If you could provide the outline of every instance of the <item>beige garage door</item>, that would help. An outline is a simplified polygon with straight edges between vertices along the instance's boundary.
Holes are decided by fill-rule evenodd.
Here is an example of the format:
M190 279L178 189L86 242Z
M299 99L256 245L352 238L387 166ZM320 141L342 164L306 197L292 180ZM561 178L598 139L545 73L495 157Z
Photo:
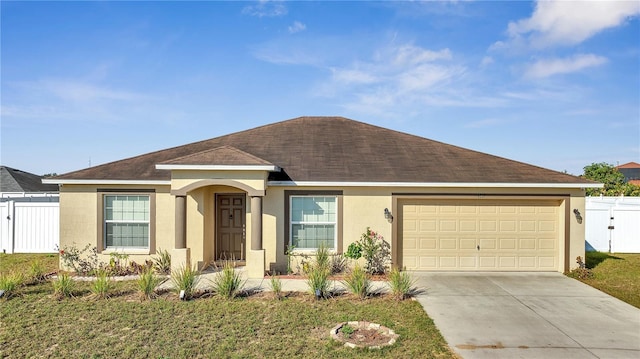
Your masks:
M412 200L400 202L402 221L402 265L410 270L455 270L554 271L558 269L560 237L559 218L559 201L525 200L516 201L504 200Z

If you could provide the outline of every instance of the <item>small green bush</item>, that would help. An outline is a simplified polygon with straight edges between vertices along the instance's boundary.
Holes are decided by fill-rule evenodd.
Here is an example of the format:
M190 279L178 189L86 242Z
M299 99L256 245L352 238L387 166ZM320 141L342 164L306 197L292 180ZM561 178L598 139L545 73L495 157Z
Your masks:
M91 291L96 298L101 299L108 298L109 293L112 288L111 278L108 275L106 271L100 271L97 275L95 281L91 285Z
M213 288L217 295L221 296L228 299L232 299L241 291L244 284L241 278L241 274L235 270L233 264L230 262L225 262L223 266L222 271L216 275L212 282Z
M371 287L371 283L368 275L364 269L360 266L357 263L354 268L344 279L343 283L351 293L358 296L359 298L364 299L368 296Z
M171 270L171 258L170 253L166 250L158 250L156 255L153 258L153 262L154 268L158 274L169 274Z
M155 290L160 282L160 278L155 275L151 269L147 269L140 274L137 280L137 284L141 300L149 300L155 298L156 294Z
M187 300L192 298L200 279L200 272L194 267L186 266L182 266L172 273L171 278L174 288L178 293L184 290L184 299Z
M4 298L8 298L14 295L17 290L22 284L24 280L23 274L19 272L12 272L7 274L3 273L0 273L0 290L5 290Z
M356 260L362 257L362 249L358 242L354 242L349 245L347 250L344 256L348 258Z
M59 299L62 299L68 297L72 297L76 284L72 277L66 273L62 273L58 275L57 279L52 282L54 290L54 296Z
M348 324L344 324L341 328L341 332L344 336L346 338L350 338L350 337L355 331L355 329Z
M409 297L413 289L412 288L414 285L414 281L408 272L405 271L401 271L395 268L389 273L389 283L392 295L398 300L403 300Z

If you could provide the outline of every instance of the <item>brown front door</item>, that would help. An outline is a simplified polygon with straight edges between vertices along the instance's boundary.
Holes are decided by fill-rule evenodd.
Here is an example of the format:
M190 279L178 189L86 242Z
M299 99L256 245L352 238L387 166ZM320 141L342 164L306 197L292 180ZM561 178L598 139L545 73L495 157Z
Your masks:
M217 230L216 243L216 260L245 260L245 194L234 195L216 195L216 226Z

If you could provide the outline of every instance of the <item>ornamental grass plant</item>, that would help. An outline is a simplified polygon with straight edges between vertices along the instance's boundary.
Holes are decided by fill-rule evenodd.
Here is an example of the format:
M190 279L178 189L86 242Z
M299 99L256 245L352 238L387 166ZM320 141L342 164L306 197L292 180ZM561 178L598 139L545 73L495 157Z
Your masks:
M244 285L241 275L238 271L236 271L232 263L228 261L224 263L221 271L216 275L212 281L213 289L217 295L227 299L233 299L240 293Z
M4 291L3 298L9 298L16 294L17 289L21 286L24 280L24 276L21 272L13 271L9 273L0 273L0 290Z
M54 291L54 295L57 299L61 299L71 297L73 297L73 293L75 289L76 284L72 277L67 273L61 273L52 283Z
M159 284L161 279L155 275L152 269L147 268L140 274L137 280L137 285L141 300L148 300L152 299L156 297L156 288Z
M415 282L409 273L405 271L401 271L396 268L391 270L388 278L392 296L396 299L400 301L404 300L410 296L414 286Z
M182 266L176 270L172 272L171 277L171 281L173 285L174 289L177 293L184 293L184 295L181 299L187 300L192 298L195 292L196 292L196 288L200 280L200 273L195 267L187 266Z
M366 272L360 265L356 264L353 270L349 272L344 279L343 283L349 292L357 296L361 299L365 299L369 295L371 287L371 282L369 276Z

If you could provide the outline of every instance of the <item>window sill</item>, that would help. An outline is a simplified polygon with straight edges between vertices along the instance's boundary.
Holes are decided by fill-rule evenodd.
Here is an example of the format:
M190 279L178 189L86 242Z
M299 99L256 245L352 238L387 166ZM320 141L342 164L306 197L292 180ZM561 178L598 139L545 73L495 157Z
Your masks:
M147 248L107 248L102 251L102 254L110 255L111 253L130 255L149 255L151 251Z

